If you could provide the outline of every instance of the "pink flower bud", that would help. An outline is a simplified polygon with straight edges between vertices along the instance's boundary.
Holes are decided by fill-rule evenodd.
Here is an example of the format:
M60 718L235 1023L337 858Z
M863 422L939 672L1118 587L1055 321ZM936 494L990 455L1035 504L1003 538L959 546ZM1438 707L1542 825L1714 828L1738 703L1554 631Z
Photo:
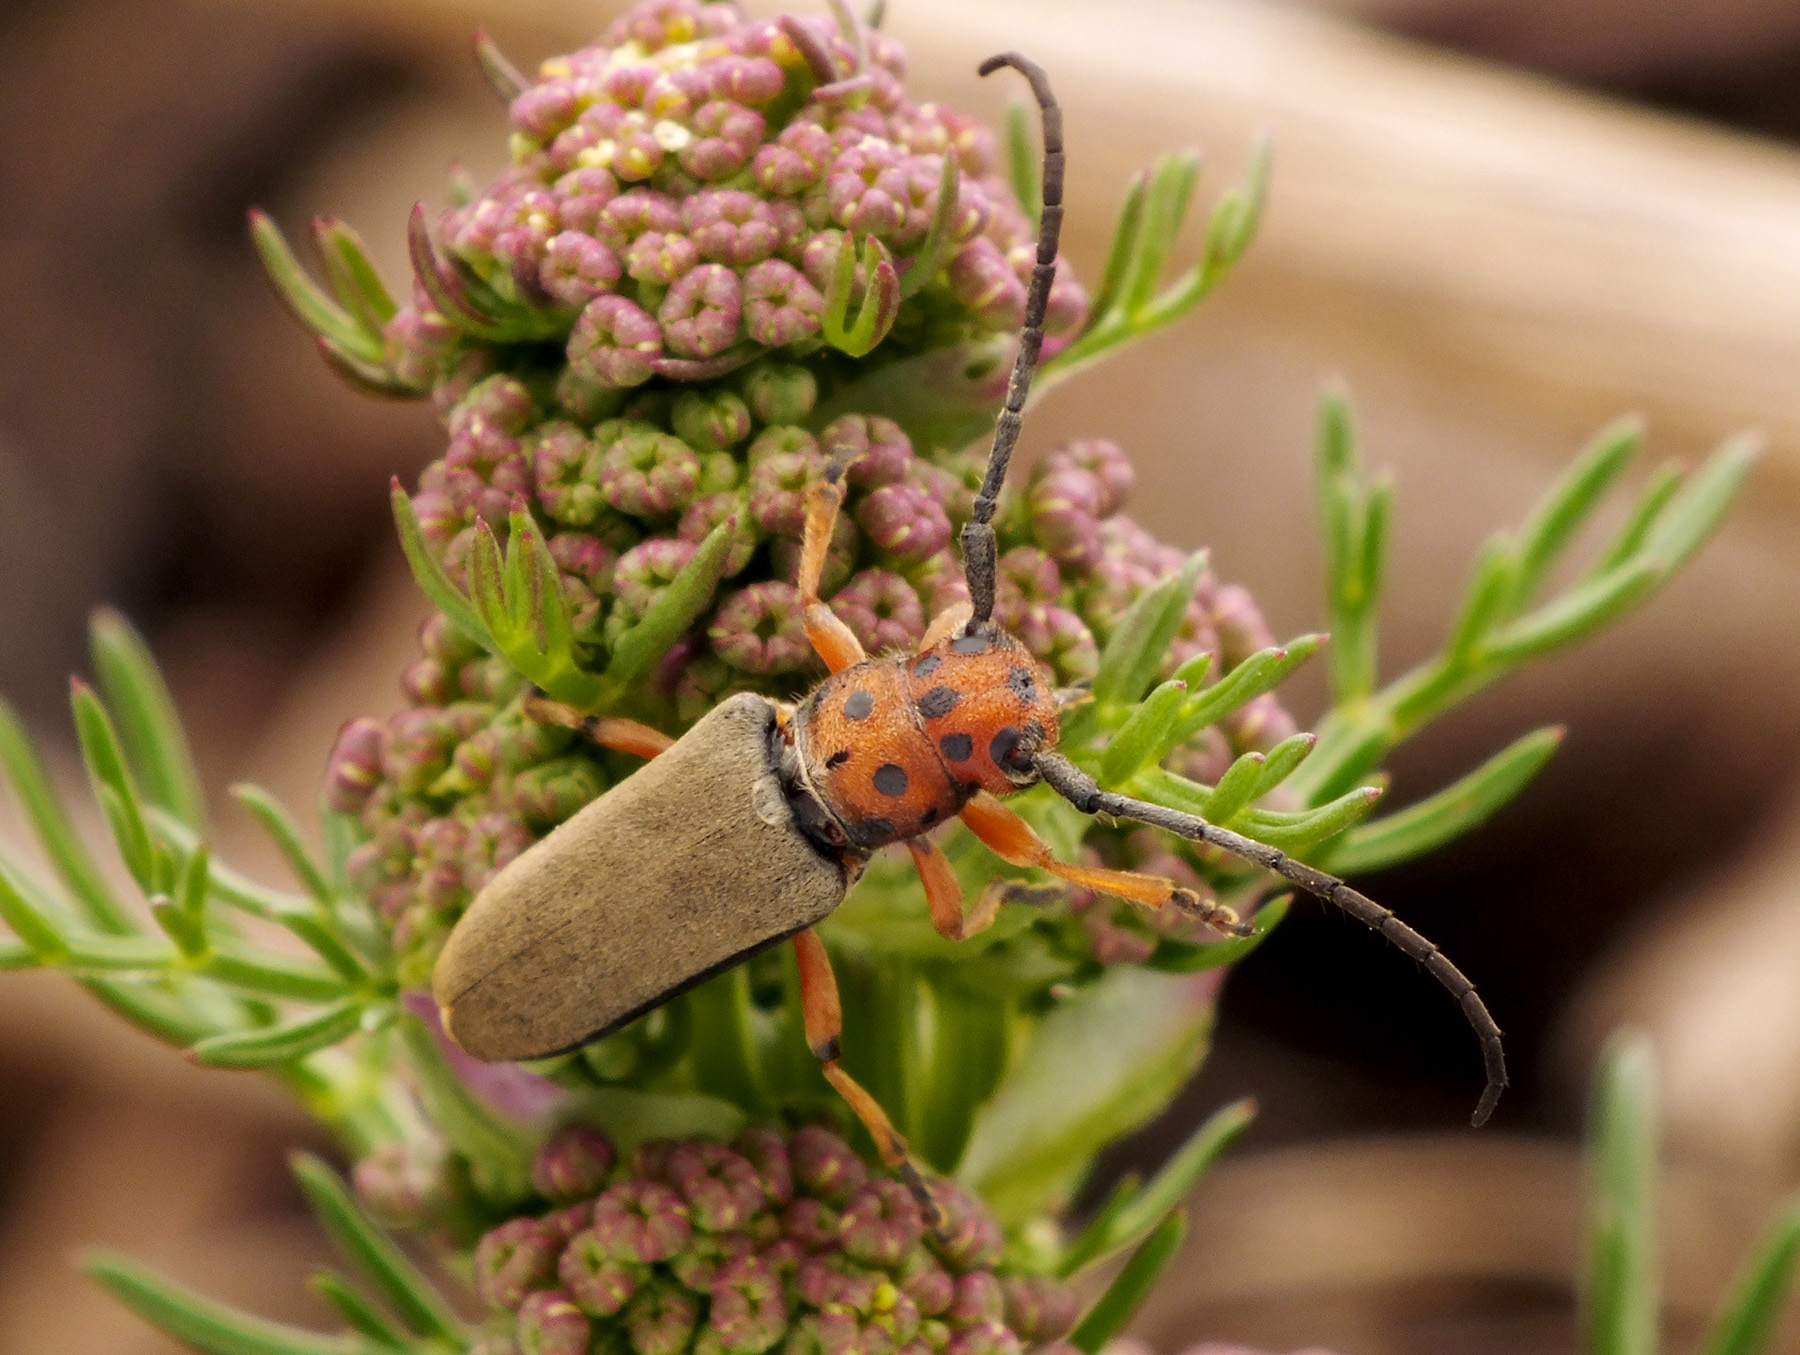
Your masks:
M624 1323L632 1351L637 1355L680 1355L687 1350L698 1319L697 1301L680 1287L658 1280L654 1280L640 1287L625 1310Z
M681 511L692 499L698 489L702 470L700 458L687 444L647 423L616 419L596 429L594 441L599 449L599 488L608 503L618 510L642 517L662 517Z
M840 1226L844 1249L852 1259L867 1265L888 1269L896 1267L924 1236L924 1224L917 1202L899 1181L884 1177L870 1181L857 1191L844 1208Z
M670 288L658 311L668 350L685 357L704 358L720 354L737 340L743 309L742 283L734 272L720 264L702 264L686 272Z
M568 1294L560 1291L545 1291L530 1294L518 1309L517 1341L521 1355L586 1355L592 1333L589 1320Z
M679 160L685 170L700 181L716 181L730 178L746 165L762 144L766 122L761 114L730 99L717 99L704 104L689 123L695 138L679 152Z
M902 560L924 560L948 545L951 533L950 523L941 505L915 484L902 482L882 486L864 498L855 510L856 520L878 547Z
M729 449L747 438L752 428L751 412L742 398L727 391L700 392L689 390L677 395L671 410L670 422L676 434L699 452L717 452Z
M868 653L876 654L914 647L925 631L925 614L918 595L906 581L896 574L878 569L866 569L855 574L847 585L837 590L830 599L830 606L850 628Z
M593 1232L599 1244L609 1254L637 1263L650 1264L668 1261L689 1247L692 1235L688 1209L678 1195L665 1186L638 1179L610 1187L595 1200Z
M341 813L358 814L363 810L382 778L386 730L380 722L368 717L358 717L341 726L329 758L325 796L331 807Z
M540 1194L557 1204L567 1204L599 1193L614 1162L615 1153L609 1140L598 1129L576 1124L554 1133L534 1155L531 1170L533 1184Z
M359 1198L384 1225L397 1228L421 1228L432 1222L452 1200L448 1154L445 1144L435 1138L427 1140L409 1139L382 1145L358 1161L351 1180Z
M953 293L987 327L994 330L1015 330L1023 323L1026 290L997 246L986 236L971 239L951 259L946 273Z
M790 1145L796 1183L801 1191L834 1206L843 1206L868 1181L868 1170L859 1157L839 1138L828 1130L815 1126L805 1126L795 1134Z
M726 1355L757 1355L773 1346L788 1329L788 1311L779 1278L763 1260L751 1254L733 1259L719 1267L711 1286L710 1330Z
M551 1289L557 1272L558 1241L538 1220L518 1217L488 1232L478 1243L473 1258L474 1283L479 1296L497 1311L516 1311L530 1292Z
M591 300L578 319L569 340L568 356L572 371L602 386L625 387L641 384L653 375L652 360L662 354L662 331L656 320L634 302L608 293Z
M822 294L793 265L771 258L754 266L744 275L744 326L750 337L767 347L779 347L815 335L820 328L824 305Z
M845 415L831 422L820 434L820 445L833 452L847 447L863 453L850 467L846 477L854 486L869 489L897 482L905 477L913 461L912 445L897 423L879 416Z
M810 413L817 400L817 377L807 367L763 361L749 369L742 382L744 396L757 420L767 425L792 425L801 423Z
M936 1235L926 1239L950 1267L959 1272L992 1266L998 1262L1003 1252L1003 1238L998 1224L983 1206L953 1181L944 1180L932 1183L932 1194L942 1216L942 1224Z
M1248 590L1238 585L1227 585L1217 589L1213 600L1212 623L1222 649L1222 656L1228 669L1237 665L1254 654L1275 644L1274 637Z
M1039 465L1043 471L1068 467L1091 474L1099 485L1099 494L1093 511L1096 517L1107 518L1119 511L1135 484L1135 468L1118 444L1108 439L1095 438L1070 442L1051 451Z
M607 1246L591 1227L570 1239L560 1256L556 1274L568 1296L585 1313L602 1318L611 1317L622 1309L646 1277L646 1267Z
M753 1166L740 1155L715 1143L693 1142L678 1145L670 1153L663 1173L687 1202L694 1225L709 1232L731 1232L742 1228L762 1207L762 1189Z
M539 273L539 284L548 295L565 305L577 308L583 307L594 297L615 287L623 273L620 262L612 250L592 236L565 230L548 241Z
M769 580L737 591L723 600L706 632L716 655L735 668L749 673L768 674L798 671L810 665L813 654L804 632L798 593L790 584Z
M582 167L570 169L555 180L550 192L556 205L558 218L565 231L588 236L596 236L602 212L619 193L617 182L606 169Z
M1005 1322L1022 1340L1035 1344L1059 1339L1071 1329L1080 1313L1080 1299L1071 1286L1049 1276L1035 1275L1019 1275L1005 1277L1000 1281L1005 1301Z

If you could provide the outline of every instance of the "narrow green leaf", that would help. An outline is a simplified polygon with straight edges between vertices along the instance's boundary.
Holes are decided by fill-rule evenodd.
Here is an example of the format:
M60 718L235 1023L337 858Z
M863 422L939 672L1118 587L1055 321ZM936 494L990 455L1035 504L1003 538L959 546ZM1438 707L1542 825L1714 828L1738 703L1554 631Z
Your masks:
M1643 554L1660 562L1664 578L1678 569L1710 538L1742 487L1760 454L1761 440L1754 435L1741 434L1722 445L1688 480L1661 513L1645 541Z
M1207 560L1206 552L1195 552L1181 571L1146 590L1133 602L1115 628L1102 653L1093 683L1094 698L1103 706L1137 703L1151 684L1181 624Z
M734 516L714 527L689 561L636 624L617 639L604 678L609 691L620 694L650 668L710 604L734 543L736 520Z
M335 302L306 273L272 219L259 210L252 210L249 217L252 239L278 295L303 326L317 336L337 344L359 360L380 365L385 357L379 335L371 335Z
M329 905L334 895L322 869L305 843L298 826L284 807L270 792L253 784L241 783L231 787L230 793L257 821L275 843L293 874L309 894L319 903Z
M1112 1217L1105 1232L1096 1236L1091 1229L1083 1238L1080 1250L1073 1249L1063 1260L1062 1274L1070 1275L1138 1244L1169 1219L1214 1164L1244 1132L1257 1114L1255 1101L1243 1098L1218 1110L1203 1123L1140 1192Z
M1142 1189L1142 1176L1134 1170L1125 1172L1115 1182L1107 1197L1080 1233L1069 1242L1058 1259L1056 1273L1065 1279L1087 1264L1097 1241L1109 1233L1115 1220L1130 1204Z
M1317 745L1317 735L1310 732L1300 732L1283 740L1267 752L1263 771L1252 798L1259 800L1286 781L1299 767Z
M1148 188L1148 172L1140 171L1133 179L1121 208L1120 215L1112 237L1100 285L1093 297L1090 313L1094 318L1090 331L1104 323L1120 301L1126 272L1139 247Z
M484 520L476 523L468 564L470 599L483 625L504 653L515 649L520 638L519 629L508 606L503 580L504 565L497 539Z
M1448 787L1397 812L1354 828L1326 857L1330 868L1340 875L1359 875L1420 857L1461 836L1487 820L1526 786L1557 751L1564 734L1562 727L1547 727L1527 734Z
M1128 314L1134 315L1150 303L1154 297L1168 257L1185 217L1199 173L1199 156L1193 152L1160 156L1151 167L1141 234L1121 285L1121 302Z
M0 939L0 972L37 967L39 962L31 948L22 942Z
M1513 665L1580 640L1645 599L1665 577L1663 562L1649 555L1610 574L1579 583L1536 610L1495 632L1483 650L1482 659L1493 665Z
M1654 1193L1657 1161L1656 1092L1652 1049L1642 1037L1624 1033L1609 1043L1597 1074L1588 1143L1588 1214L1586 1223L1585 1280L1581 1296L1581 1328L1585 1355L1657 1355L1659 1330Z
M43 962L55 964L66 958L68 951L67 941L57 926L35 900L30 899L21 877L15 876L9 863L0 859L0 918L20 941Z
M1209 816L1221 824L1230 822L1251 803L1265 771L1267 762L1266 756L1260 752L1251 751L1236 758L1221 776L1209 799Z
M128 761L150 803L159 805L200 831L205 832L204 795L177 709L146 643L121 613L103 606L94 613L90 625L90 651L108 707L115 712Z
M64 938L64 954L57 963L79 974L133 974L150 977L165 975L173 966L176 954L161 940L150 937L122 937L110 936L76 937Z
M166 896L157 895L151 898L150 907L153 919L185 958L192 960L203 956L209 944L203 928L194 918Z
M1287 915L1291 902L1291 895L1283 895L1269 900L1258 909L1252 920L1253 933L1244 937L1230 937L1217 942L1188 944L1163 939L1145 966L1163 973L1196 973L1236 964L1257 949Z
M1349 408L1347 391L1335 382L1321 395L1315 444L1315 487L1320 499L1341 493L1343 483L1355 483L1358 467L1354 429Z
M422 1338L460 1344L465 1333L461 1322L424 1275L366 1213L336 1173L320 1159L301 1152L290 1159L291 1169L334 1245L352 1266L371 1284L410 1332Z
M350 1038L362 1025L365 1008L360 998L345 998L319 1011L272 1026L208 1037L193 1045L192 1054L197 1062L209 1066L236 1069L258 1069L296 1060Z
M1458 616L1452 626L1444 650L1444 663L1451 668L1464 668L1485 655L1485 644L1496 625L1507 616L1517 589L1519 561L1512 541L1505 533L1496 533L1485 542L1474 565Z
M396 477L391 484L390 499L404 553L416 581L427 597L456 629L494 653L499 653L498 647L483 625L470 601L444 571L426 541L410 498Z
M370 334L380 336L384 327L397 313L397 306L374 266L358 233L343 221L326 219L316 223L315 237L335 292L344 309L353 314Z
M163 1279L126 1258L101 1251L85 1257L82 1268L95 1282L161 1332L205 1355L353 1355L367 1348L359 1342L315 1333L253 1317L214 1302Z
M334 1272L321 1269L309 1276L308 1285L326 1303L356 1332L387 1348L400 1351L411 1350L411 1342L382 1314L343 1278Z
M1102 770L1107 781L1116 783L1127 779L1142 767L1162 761L1178 743L1179 718L1187 696L1187 683L1173 679L1159 685L1134 709L1124 724L1112 737L1102 755Z
M315 1002L331 1002L347 997L349 990L344 977L329 967L305 959L252 950L233 943L218 944L196 967L198 972L226 986L255 995Z
M1296 812L1287 812L1250 808L1233 817L1227 825L1256 839L1290 853L1299 852L1342 833L1368 816L1384 792L1381 786L1361 786L1313 809Z
M502 1119L476 1099L450 1065L436 1035L409 1012L401 1017L398 1030L427 1112L452 1146L469 1159L472 1176L483 1193L496 1203L514 1203L530 1196L529 1164L534 1145L526 1132Z
M1163 1221L1129 1260L1105 1292L1089 1309L1067 1339L1073 1346L1089 1355L1094 1355L1125 1328L1179 1248L1186 1232L1186 1212L1178 1210Z
M1040 155L1036 144L1033 113L1024 105L1016 102L1008 106L1005 129L1008 175L1016 200L1035 228L1042 212L1042 187L1040 179Z
M107 813L122 858L133 877L146 892L154 892L153 849L144 819L142 802L125 763L117 732L103 704L87 685L77 680L71 682L71 702L79 743L94 793Z
M1184 707L1178 742L1183 742L1255 698L1273 689L1316 653L1326 640L1324 635L1311 634L1298 637L1285 645L1262 650L1244 660L1214 684L1192 695Z
M960 201L960 164L954 155L945 155L943 161L935 209L924 244L913 258L900 283L900 297L904 299L914 295L935 279L943 267L954 244L955 220Z
M1800 1258L1800 1198L1792 1199L1760 1238L1698 1350L1698 1355L1764 1355L1789 1297Z
M14 710L0 700L0 763L20 809L30 822L38 842L60 878L73 895L86 920L102 930L117 933L132 931L131 920L109 889L63 807L46 770Z
M219 1023L170 990L168 984L161 980L151 981L87 978L82 985L106 1006L127 1021L168 1044L183 1049L220 1030Z
M1633 416L1615 421L1600 432L1542 497L1518 532L1518 566L1510 608L1515 612L1532 602L1548 572L1578 530L1595 509L1641 445L1643 433L1642 421Z
M1595 577L1609 573L1639 551L1669 502L1682 487L1684 476L1678 463L1672 460L1661 464L1652 475L1641 493L1624 525L1590 569L1586 577Z

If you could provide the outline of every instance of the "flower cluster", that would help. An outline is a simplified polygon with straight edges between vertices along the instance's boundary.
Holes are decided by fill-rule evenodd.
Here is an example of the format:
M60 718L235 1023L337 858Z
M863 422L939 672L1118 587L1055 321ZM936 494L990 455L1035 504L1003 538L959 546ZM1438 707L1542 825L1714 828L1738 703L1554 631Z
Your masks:
M1068 1355L1074 1349L1060 1342L1078 1315L1077 1297L1067 1285L1047 1277L1003 1274L1001 1229L978 1202L948 1182L934 1188L946 1219L938 1233L927 1232L917 1203L899 1182L873 1173L844 1142L822 1128L745 1131L729 1147L709 1140L651 1141L622 1163L599 1131L579 1126L553 1135L533 1160L532 1182L551 1207L545 1213L515 1217L484 1234L474 1251L474 1285L494 1315L483 1355L582 1355L594 1348L638 1355L757 1355L774 1349L788 1355Z
M899 425L881 417L845 415L809 433L817 386L806 367L764 361L722 383L645 393L593 428L549 417L520 378L493 374L471 385L451 407L449 450L422 475L415 505L426 541L453 581L465 586L479 523L505 530L507 515L523 505L540 526L567 602L579 655L599 669L615 639L643 617L720 523L733 523L733 542L713 604L664 655L638 706L645 717L668 728L685 727L726 694L747 688L790 698L818 679L820 666L804 635L795 577L806 493L831 451L858 450L822 587L832 606L872 654L915 645L932 617L967 597L954 534L970 510L983 465L981 450L920 455ZM352 876L393 924L409 982L422 982L448 929L491 874L630 769L523 713L520 676L435 615L422 629L423 656L402 677L408 707L384 722L362 718L345 727L330 760L327 795L334 808L360 817L367 838L352 860ZM1134 471L1115 443L1089 439L1054 449L1003 506L997 620L1021 639L1064 686L1088 681L1119 619L1144 591L1179 571L1185 560L1122 512ZM1165 674L1204 652L1223 673L1273 641L1247 592L1202 574L1165 663ZM1210 783L1238 752L1269 749L1296 729L1273 695L1263 695L1195 736L1170 765ZM1078 899L1097 959L1119 963L1154 943L1154 928L1184 925L1138 919L1128 905ZM1167 857L1145 834L1113 845Z
M660 377L688 380L713 378L772 348L800 352L830 340L831 306L863 295L879 313L874 341L893 333L896 353L1018 329L1033 257L1035 229L1000 176L994 136L972 118L907 97L902 48L878 31L842 32L825 17L749 22L728 5L669 0L636 8L615 23L599 44L548 61L510 103L513 164L496 183L438 217L434 241L415 238L418 290L385 327L387 367L415 389L425 389L457 360L459 336L480 342L525 337L564 345L555 394L563 412L579 418L611 411L623 392ZM1053 294L1047 328L1053 336L1071 336L1087 317L1085 295L1065 269Z

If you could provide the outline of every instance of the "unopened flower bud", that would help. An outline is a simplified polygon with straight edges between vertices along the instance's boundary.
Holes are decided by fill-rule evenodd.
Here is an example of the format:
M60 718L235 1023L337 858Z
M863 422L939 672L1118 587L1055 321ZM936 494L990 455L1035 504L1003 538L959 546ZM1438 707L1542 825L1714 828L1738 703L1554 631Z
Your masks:
M1136 478L1135 468L1118 444L1108 439L1097 438L1073 441L1052 450L1040 464L1044 471L1067 467L1093 475L1100 492L1093 510L1096 517L1107 518L1118 512L1134 486Z
M917 1203L901 1183L890 1178L877 1178L863 1185L845 1206L840 1225L845 1251L854 1259L864 1264L885 1269L896 1267L923 1237L924 1223Z
M383 773L383 756L387 734L381 722L368 717L358 717L341 726L329 758L325 792L326 800L335 811L347 814L360 814L381 781Z
M598 767L585 757L575 755L551 760L513 777L506 803L511 812L520 819L516 829L510 827L505 840L497 845L507 848L507 860L513 859L523 847L515 848L517 835L523 833L524 846L529 846L533 836L528 825L546 829L564 821L603 792L605 785ZM494 865L506 864L496 858Z
M790 1147L796 1182L800 1190L836 1207L842 1207L868 1180L868 1170L859 1157L837 1135L817 1126L805 1126L795 1134Z
M1212 623L1221 645L1222 655L1227 669L1234 667L1258 652L1275 644L1274 637L1247 589L1237 585L1226 585L1218 588L1213 598Z
M1059 684L1067 686L1090 680L1098 670L1099 650L1095 638L1079 616L1059 606L1039 604L1028 608L1014 629L1015 636L1043 663L1052 669Z
M832 595L830 605L856 635L866 652L873 654L914 647L924 633L925 615L917 593L900 575L877 569L866 569L855 574L847 584Z
M1017 1275L1003 1278L1000 1282L1005 1302L1005 1322L1024 1341L1034 1344L1059 1339L1071 1329L1080 1313L1080 1299L1071 1286L1050 1276L1036 1275Z
M981 1321L954 1331L946 1350L946 1355L1022 1355L1022 1344L1014 1334L998 1321Z
M552 1290L529 1294L519 1308L516 1340L521 1355L586 1355L592 1332L588 1318L567 1293Z
M615 294L602 294L588 304L577 321L567 346L571 370L583 378L607 387L627 387L642 384L655 373L650 361L663 353L662 331L655 318L635 303Z
M764 361L749 369L742 381L743 394L757 420L766 425L798 425L810 414L818 395L817 378L808 367Z
M497 1311L516 1311L530 1292L551 1288L555 1280L559 1248L557 1238L537 1220L517 1217L486 1233L477 1245L473 1259L474 1284L480 1297Z
M557 1204L566 1204L597 1194L616 1160L613 1147L604 1134L590 1126L574 1125L561 1130L551 1136L534 1156L531 1171L533 1185L541 1195Z
M1011 330L1020 327L1024 317L1026 290L1000 249L991 239L983 236L971 240L960 248L950 262L947 273L953 295L990 329Z
M748 436L752 427L750 410L743 399L733 393L722 391L704 393L690 390L677 395L671 410L671 425L678 436L691 447L700 453L721 452L736 446Z
M624 1323L632 1351L637 1355L680 1355L687 1349L698 1320L698 1301L683 1288L658 1280L653 1280L640 1287L625 1310Z
M668 350L686 358L707 358L722 353L736 341L743 312L743 287L737 275L722 264L708 263L689 268L672 284L658 311Z
M599 487L607 502L622 512L641 517L663 517L680 511L692 500L700 484L702 468L699 456L684 442L650 424L624 419L610 421L595 430L594 443L599 449Z
M743 1157L722 1146L702 1141L679 1144L669 1155L663 1173L686 1201L694 1225L709 1232L730 1232L742 1229L763 1205L762 1189L754 1167Z
M646 1266L622 1256L607 1247L591 1228L570 1239L560 1256L557 1277L568 1294L584 1313L603 1318L617 1314L631 1298L648 1273Z
M993 1266L1002 1257L1003 1238L998 1224L983 1206L954 1182L945 1180L932 1183L932 1194L942 1217L941 1228L929 1240L948 1265L959 1272Z
M788 1310L779 1279L766 1263L754 1255L745 1255L721 1265L712 1282L709 1328L725 1355L757 1355L773 1346L788 1330Z
M733 1140L733 1148L755 1167L759 1186L767 1205L780 1207L792 1199L794 1190L793 1170L785 1136L768 1129L748 1129Z
M750 268L743 278L743 323L746 334L765 347L780 347L816 335L821 325L825 303L822 294L798 269L780 259L769 259Z
M846 1312L827 1312L805 1314L792 1326L782 1355L850 1355L859 1349L859 1326L854 1316Z
M847 478L854 486L869 489L898 482L905 478L913 460L912 445L897 423L879 416L847 415L832 421L819 435L820 445L830 453L849 448L861 453L848 469Z
M608 1188L595 1200L593 1232L606 1252L636 1263L651 1264L668 1261L688 1247L692 1234L688 1209L679 1196L666 1186L643 1180L631 1180Z
M900 559L923 560L948 545L951 533L950 523L940 503L915 484L902 482L881 486L862 500L855 512L856 520L879 548Z
M791 584L769 580L741 589L727 597L717 610L707 632L715 653L734 668L759 675L797 671L809 665L813 654L804 632L804 619L798 593Z
M359 1160L351 1177L359 1199L385 1225L396 1228L420 1228L428 1225L450 1201L448 1148L438 1139L405 1139L380 1146Z
M1098 527L1100 506L1106 493L1096 475L1067 465L1033 477L1028 500L1034 541L1064 565L1081 571L1093 568L1103 556L1103 543Z

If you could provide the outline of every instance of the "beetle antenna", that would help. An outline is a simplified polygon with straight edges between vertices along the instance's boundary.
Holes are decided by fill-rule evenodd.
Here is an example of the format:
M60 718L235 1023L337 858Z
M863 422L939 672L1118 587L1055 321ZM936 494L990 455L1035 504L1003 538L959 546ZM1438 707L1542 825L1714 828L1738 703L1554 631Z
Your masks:
M961 532L966 577L973 611L966 631L972 633L991 619L996 594L996 541L991 521L1021 427L1022 415L1043 343L1043 327L1055 270L1063 212L1064 158L1061 111L1047 76L1039 65L1014 51L987 58L977 69L984 77L1005 66L1019 71L1029 83L1041 113L1043 149L1041 207L1035 262L1020 337L1004 406L998 417L988 467L970 519Z
M1221 849L1277 875L1368 926L1420 964L1454 996L1480 1041L1488 1081L1471 1121L1477 1128L1486 1122L1508 1082L1500 1030L1469 979L1433 944L1386 908L1347 885L1343 880L1297 861L1277 849L1215 825L1199 817L1102 790L1093 779L1057 753L1039 753L1034 766L1046 784L1086 814L1099 813L1147 824Z

